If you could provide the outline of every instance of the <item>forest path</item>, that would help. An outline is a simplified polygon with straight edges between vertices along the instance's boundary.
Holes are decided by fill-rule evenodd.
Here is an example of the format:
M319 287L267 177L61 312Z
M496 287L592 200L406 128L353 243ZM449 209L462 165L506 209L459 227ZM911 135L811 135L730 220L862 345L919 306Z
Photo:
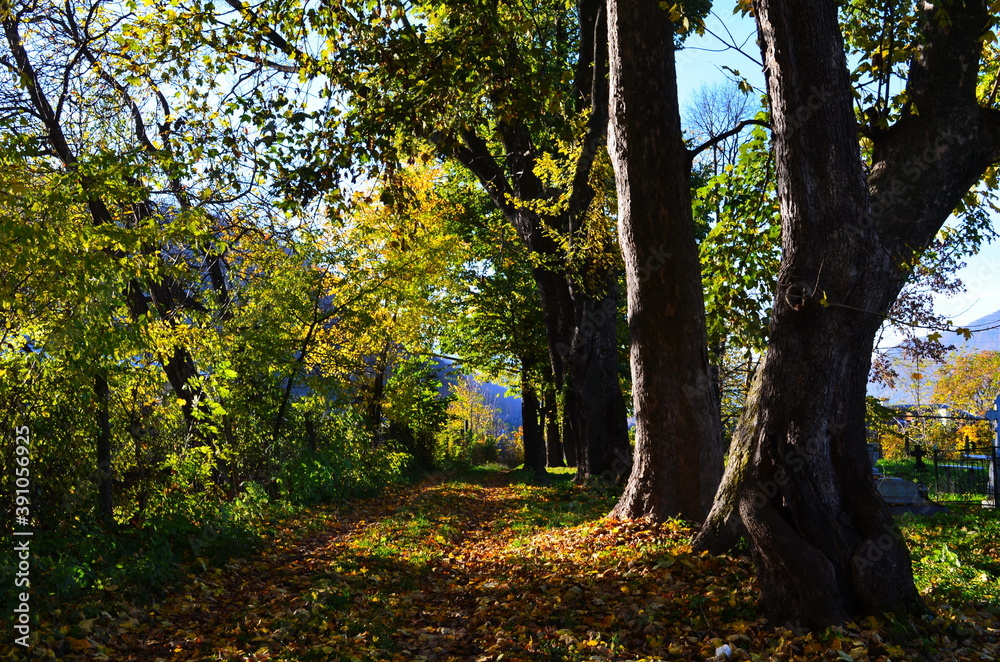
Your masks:
M189 575L174 593L154 604L107 614L89 627L86 640L67 637L58 659L106 659L138 662L208 660L494 660L635 659L665 648L665 631L695 632L697 621L655 618L692 586L704 585L721 608L734 611L727 599L740 590L738 576L731 587L716 586L709 570L721 564L716 558L692 555L686 543L690 533L678 525L650 526L640 522L611 522L603 519L618 496L614 490L573 485L569 475L556 475L551 486L525 485L522 472L474 471L430 476L419 485L393 489L378 497L311 509L306 516L285 524L255 555ZM752 610L752 604L740 598L740 610ZM699 654L711 644L699 643Z
M115 646L125 659L134 661L220 659L385 659L427 647L442 638L456 655L470 652L465 631L457 622L476 607L467 590L450 591L460 579L467 586L483 568L470 571L475 559L486 557L506 512L518 506L524 489L511 487L508 473L493 472L478 477L478 484L445 482L453 475L434 474L417 486L394 489L373 499L359 500L345 506L320 508L322 527L315 533L279 537L255 558L233 560L224 568L193 578L186 591L149 609L146 620Z
M102 616L87 621L84 638L66 634L56 650L38 645L29 659L160 661L379 661L608 660L623 661L715 659L716 650L728 645L731 660L994 660L999 647L992 626L980 623L974 648L959 640L913 639L913 633L874 619L822 634L771 626L757 616L752 568L746 559L693 554L688 543L692 530L672 521L658 526L641 521L609 521L602 516L613 506L617 493L596 486L578 487L563 474L549 486L528 485L519 472L480 471L431 476L420 485L393 489L378 497L309 509L301 518L285 522L253 556L236 558L219 568L199 569L157 603L140 607L121 601L103 606ZM947 622L938 619L921 627L944 632Z

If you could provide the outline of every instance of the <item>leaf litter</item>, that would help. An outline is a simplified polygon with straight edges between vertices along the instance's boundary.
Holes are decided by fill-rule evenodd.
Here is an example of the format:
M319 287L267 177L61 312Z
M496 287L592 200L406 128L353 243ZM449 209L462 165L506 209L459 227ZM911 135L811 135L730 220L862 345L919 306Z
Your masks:
M602 517L614 503L614 493L566 484L544 487L517 484L510 473L494 472L476 480L453 479L443 483L392 489L377 499L320 507L281 523L259 554L215 568L194 567L172 594L152 604L132 604L109 591L39 618L35 644L27 654L15 649L10 660L126 660L135 662L353 660L417 661L652 660L1000 660L997 601L952 604L936 599L932 588L924 591L931 613L913 620L872 617L819 633L773 626L757 615L753 569L746 557L694 553L689 545L693 531L680 522L612 521Z

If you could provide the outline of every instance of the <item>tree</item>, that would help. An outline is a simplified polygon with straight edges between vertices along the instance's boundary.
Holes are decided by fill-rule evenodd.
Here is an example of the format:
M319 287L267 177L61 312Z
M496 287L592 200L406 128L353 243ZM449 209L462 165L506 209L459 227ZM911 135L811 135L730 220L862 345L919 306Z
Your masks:
M708 177L695 173L694 210L696 221L706 227L707 233L700 242L710 356L727 444L730 439L749 391L752 375L766 346L767 329L780 255L780 222L774 193L774 160L765 128L757 126L735 151L714 156Z
M218 61L250 63L246 76L295 75L325 86L318 94L328 102L320 111L309 98L297 107L286 79L271 95L252 89L232 115L253 118L275 177L305 199L337 187L347 175L373 178L432 146L440 156L465 167L514 227L532 263L532 274L542 302L550 363L562 398L563 435L578 451L578 478L620 474L629 464L626 411L619 380L617 341L618 265L613 237L599 201L602 182L595 181L593 165L601 153L607 124L606 48L604 6L600 0L585 0L569 8L562 3L539 0L527 12L522 4L480 3L474 6L442 0L394 3L342 3L327 11L279 1L251 8L238 0L228 0L225 8L172 2L169 28L183 27L183 35L164 52L164 67L176 71L178 61L190 61L190 50L207 46ZM562 177L547 180L538 173L555 158Z
M865 389L874 339L883 318L906 281L915 257L930 244L946 219L1000 155L1000 113L981 103L976 90L984 35L997 20L986 2L917 3L912 20L919 36L910 50L905 104L895 109L896 119L863 129L872 163L865 167L836 3L760 0L753 3L767 74L782 220L783 251L767 349L738 429L719 496L698 543L710 547L724 530L727 504L735 502L749 538L767 616L774 621L801 621L818 628L860 614L918 611L920 607L905 546L873 484L865 451Z
M175 137L168 122L159 125L159 148L152 141L144 112L120 74L121 53L115 53L114 32L104 29L105 23L114 25L119 8L99 0L81 6L36 2L3 13L2 22L5 40L2 62L6 75L19 83L4 90L4 105L24 113L14 131L21 140L34 134L39 145L21 152L30 161L51 164L55 162L70 175L63 184L79 187L92 226L111 235L123 233L130 242L106 242L102 249L112 259L146 263L180 261L168 248L172 222L179 220L199 229L187 236L189 251L203 254L205 270L220 269L212 243L197 240L212 219L194 207L179 172L184 170L183 158L170 146ZM136 273L121 289L118 295L134 320L155 318L172 329L180 328L179 317L206 310L183 277L181 270L160 269L157 275ZM190 349L179 341L161 350L161 367L173 390L183 402L182 407L192 441L206 435L199 422L205 398L196 385L198 372ZM148 193L151 181L163 184L177 206L169 212ZM158 94L159 112L169 116L165 95ZM224 279L214 278L220 299L225 299ZM126 142L123 133L134 133L137 145ZM90 84L94 86L85 96L82 90ZM126 115L128 120L105 118Z
M447 411L449 419L441 433L441 443L438 451L444 459L474 464L491 461L497 461L500 449L498 445L507 432L497 409L474 377L462 374L453 383L453 396L448 405Z
M952 355L938 368L934 385L934 401L964 410L978 416L984 415L987 410L993 408L996 396L1000 393L1000 352L992 351L983 351L975 353Z
M699 258L690 198L690 156L682 138L674 65L674 22L682 18L675 8L669 15L654 1L625 3L613 0L608 4L611 59L611 112L610 151L614 163L618 195L620 241L626 265L633 394L636 422L635 462L626 490L611 516L665 518L678 515L698 521L707 514L721 473L722 456L718 409L709 370Z
M741 123L751 118L755 111L756 102L751 102L750 96L734 82L730 82L704 86L697 91L693 100L688 104L683 117L691 138L698 143L706 143L728 132ZM702 159L713 175L718 175L726 166L736 163L741 143L733 133L727 137L713 142Z
M521 396L521 408L526 468L531 470L539 482L547 482L545 445L540 394L554 387L546 344L544 319L532 273L530 258L518 247L514 229L503 215L491 208L481 192L462 185L462 194L480 202L475 207L476 222L457 222L456 229L469 245L469 254L460 271L460 289L453 294L454 321L443 332L441 342L445 353L460 356L464 367L506 385Z

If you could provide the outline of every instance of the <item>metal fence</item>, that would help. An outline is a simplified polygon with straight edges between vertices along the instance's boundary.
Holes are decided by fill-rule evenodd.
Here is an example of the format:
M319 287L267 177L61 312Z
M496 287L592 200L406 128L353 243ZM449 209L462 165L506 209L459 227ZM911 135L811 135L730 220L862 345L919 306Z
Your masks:
M1000 485L996 479L998 467L996 449L992 446L984 446L951 451L939 450L933 451L935 493L957 495L959 500L978 501L988 501L995 504L1000 493Z

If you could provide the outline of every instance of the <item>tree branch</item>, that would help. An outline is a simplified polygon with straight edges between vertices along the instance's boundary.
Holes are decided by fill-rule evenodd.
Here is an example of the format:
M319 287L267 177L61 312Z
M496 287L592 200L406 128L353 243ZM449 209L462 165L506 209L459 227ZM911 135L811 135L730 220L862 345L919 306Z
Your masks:
M16 71L24 83L30 100L38 116L42 120L49 135L49 141L58 158L65 164L69 165L76 162L76 158L63 131L57 114L51 105L40 86L38 78L20 33L18 20L10 14L2 20L4 32L16 67Z
M597 15L592 19L594 23L592 45L592 50L589 54L591 75L591 88L589 92L590 108L586 131L583 138L581 152L576 164L569 199L568 208L570 231L574 229L576 219L582 216L590 206L594 196L594 190L590 183L590 176L594 162L605 142L609 116L609 105L607 31L606 13L603 2L596 4ZM581 39L581 46L587 44L589 40Z
M980 107L977 95L977 80L981 67L981 34L990 20L986 0L948 3L946 15L939 7L920 3L922 40L910 66L908 90L914 108L888 129L874 136L872 165L869 180L873 212L878 232L898 263L905 264L914 250L926 246L969 189L976 184L990 164L1000 160L1000 110ZM908 275L901 270L900 278Z
M299 63L306 61L309 57L290 43L281 35L263 21L246 5L240 0L225 0L225 2L239 13L249 18L252 25L260 29L266 41L283 53L295 61Z
M262 57L245 55L234 51L230 51L231 55L238 59L252 64L261 65L274 70L285 73L293 74L297 73L301 70L301 66L284 65Z
M462 142L453 139L449 140L443 135L431 136L432 142L445 153L455 158L477 178L495 205L506 215L513 209L509 196L512 194L512 190L504 172L491 153L486 142L472 129L461 129Z
M713 137L704 143L697 147L688 151L689 160L692 161L702 152L713 147L717 144L737 134L749 125L758 125L770 129L770 124L762 120L751 119L741 121L733 128L725 132Z

